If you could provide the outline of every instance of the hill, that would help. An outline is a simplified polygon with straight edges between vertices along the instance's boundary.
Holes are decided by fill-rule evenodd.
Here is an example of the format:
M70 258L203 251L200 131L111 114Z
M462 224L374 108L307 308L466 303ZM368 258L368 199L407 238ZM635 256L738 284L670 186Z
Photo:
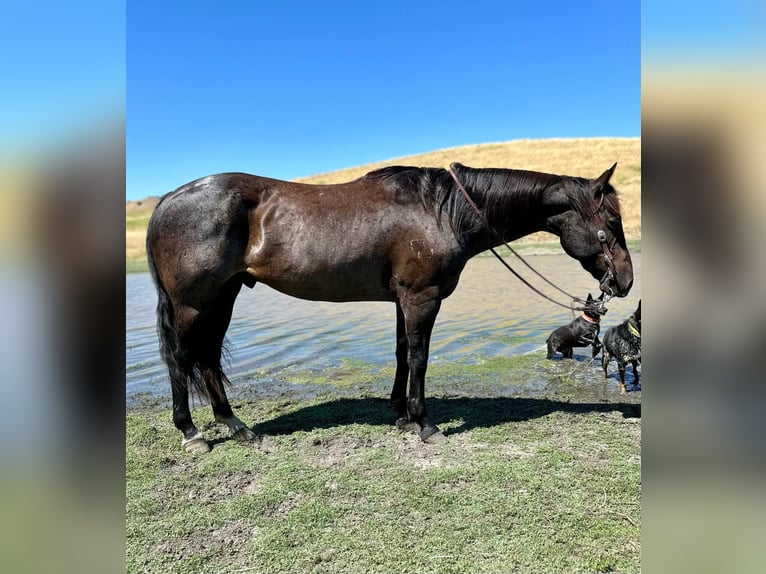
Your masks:
M421 154L401 157L298 179L301 183L328 184L349 181L375 169L391 165L446 166L455 161L474 167L492 167L522 169L594 178L617 161L618 166L612 181L620 196L625 234L629 240L638 240L641 236L641 151L639 138L581 138L573 139L518 140L507 142L470 145L439 150ZM150 216L159 199L154 197L126 203L126 256L129 261L141 261L145 259L145 231ZM542 242L554 240L548 233L538 233L523 239L516 243Z

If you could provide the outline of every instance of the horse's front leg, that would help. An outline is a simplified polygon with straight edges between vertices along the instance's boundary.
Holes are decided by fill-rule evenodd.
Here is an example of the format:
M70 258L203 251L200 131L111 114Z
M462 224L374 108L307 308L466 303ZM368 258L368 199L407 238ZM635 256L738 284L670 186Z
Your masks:
M414 303L402 304L405 323L408 351L408 363L410 374L409 397L407 403L407 414L409 421L420 426L420 436L423 441L432 444L437 444L445 442L446 438L440 431L437 426L431 423L426 413L425 402L425 378L431 333L440 305L440 299L432 299L426 301Z
M395 377L391 395L391 408L397 412L397 426L401 427L408 422L407 415L407 383L409 374L407 337L406 332L404 315L400 304L396 302L396 349L395 353L397 363Z

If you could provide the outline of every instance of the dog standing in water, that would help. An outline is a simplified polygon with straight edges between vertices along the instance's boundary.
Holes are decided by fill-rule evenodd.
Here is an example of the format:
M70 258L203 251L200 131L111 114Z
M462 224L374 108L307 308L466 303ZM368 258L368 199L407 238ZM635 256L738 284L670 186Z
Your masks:
M595 301L589 293L582 316L576 318L567 325L558 328L553 331L546 341L547 345L547 358L551 360L556 352L561 352L564 358L573 358L573 347L593 347L592 358L596 356L602 347L598 337L600 329L600 319L607 311L603 304L603 293Z
M605 382L607 378L607 367L612 357L616 357L620 379L621 394L626 394L625 379L626 364L630 362L633 368L634 380L634 386L639 384L638 364L641 358L641 301L639 300L637 309L626 321L614 327L610 327L606 332L603 341L602 367Z

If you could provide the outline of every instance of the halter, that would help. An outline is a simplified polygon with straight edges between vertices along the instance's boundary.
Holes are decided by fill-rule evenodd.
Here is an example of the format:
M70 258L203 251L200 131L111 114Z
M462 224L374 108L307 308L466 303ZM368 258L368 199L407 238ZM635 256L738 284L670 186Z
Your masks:
M602 193L600 197L599 203L591 214L598 222L601 228L597 230L597 237L602 246L603 256L606 262L607 269L604 275L600 281L600 284L610 281L615 278L615 271L612 252L606 240L606 234L603 228L606 226L604 221L601 217L599 212L603 202L604 195Z
M568 305L555 300L548 296L532 285L512 268L497 252L494 248L490 247L492 253L512 274L533 291L547 300L559 306L572 310L584 311L586 307L575 307L574 302L588 303L584 300L572 295L556 285L535 269L506 242L502 238L489 224L486 214L476 205L450 166L447 170L471 207L483 220L487 230L501 241L505 247L527 267L548 284L571 299L572 303ZM600 228L597 233L603 249L603 255L607 262L607 270L600 283L614 278L614 268L611 251L606 241L606 233ZM597 216L603 200L603 194L599 203L592 215ZM600 302L601 308L606 301ZM612 297L608 296L607 302Z

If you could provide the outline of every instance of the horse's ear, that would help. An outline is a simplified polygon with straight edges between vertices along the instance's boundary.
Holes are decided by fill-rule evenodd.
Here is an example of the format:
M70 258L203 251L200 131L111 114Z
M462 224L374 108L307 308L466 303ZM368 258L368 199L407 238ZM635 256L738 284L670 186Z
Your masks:
M599 301L603 301L604 293L602 292L599 297L598 299Z
M587 302L592 302L593 300L592 296L589 292L587 298Z
M594 189L598 191L602 189L607 185L615 170L617 165L616 161L612 166L599 176L594 182Z
M458 162L452 162L449 167L453 171L457 169L465 167L462 164Z

